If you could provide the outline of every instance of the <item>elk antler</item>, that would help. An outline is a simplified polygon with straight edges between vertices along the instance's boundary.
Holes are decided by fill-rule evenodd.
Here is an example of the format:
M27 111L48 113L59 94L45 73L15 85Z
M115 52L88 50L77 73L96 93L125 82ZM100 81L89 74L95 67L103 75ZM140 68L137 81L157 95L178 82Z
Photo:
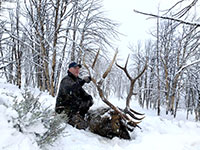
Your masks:
M133 93L134 85L137 79L140 78L147 68L147 60L146 63L142 71L134 78L132 78L128 72L127 67L128 62L129 58L129 54L126 61L126 62L124 67L123 67L116 63L117 66L124 71L126 75L130 81L131 82L129 91L128 95L126 99L126 106L124 110L124 112L128 114L133 118L137 120L141 120L145 118L144 117L140 118L137 117L133 114L140 115L145 115L140 113L139 113L130 108L130 103L132 95L136 95L137 94Z
M102 77L104 78L102 79L105 79L111 70L112 67L115 61L118 51L119 50L117 50L114 56L112 61L109 66L105 72Z
M128 123L128 125L130 125L134 127L138 127L140 128L137 124L141 122L136 122L133 120L131 119L141 120L144 118L138 118L130 112L131 111L134 113L135 112L135 111L131 109L128 107L125 108L125 111L116 107L105 98L104 93L101 86L104 80L107 76L111 70L116 58L118 52L117 50L110 64L107 69L102 76L102 77L97 83L97 80L93 77L91 75L90 68L86 65L85 60L85 56L84 54L83 60L83 64L88 71L88 72L91 77L94 84L97 88L99 95L103 102L105 103L112 109L119 114L124 121ZM92 65L92 68L94 71L94 67L97 60L98 54L99 56L99 51L98 51L95 57L94 61ZM136 112L136 113L134 114L140 115L144 115L139 113ZM129 115L129 116L127 115L128 113ZM129 110L130 110L130 111L126 111ZM128 63L128 60L127 61ZM130 109L127 109L128 108Z

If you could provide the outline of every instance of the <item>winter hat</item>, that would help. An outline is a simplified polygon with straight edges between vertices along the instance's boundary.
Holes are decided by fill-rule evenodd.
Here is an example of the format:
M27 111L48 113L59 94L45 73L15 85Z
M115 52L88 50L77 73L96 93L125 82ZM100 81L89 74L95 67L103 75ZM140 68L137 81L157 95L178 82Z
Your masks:
M73 62L69 64L69 68L74 67L80 66L78 67L81 68L82 67L81 64L77 64L76 62Z

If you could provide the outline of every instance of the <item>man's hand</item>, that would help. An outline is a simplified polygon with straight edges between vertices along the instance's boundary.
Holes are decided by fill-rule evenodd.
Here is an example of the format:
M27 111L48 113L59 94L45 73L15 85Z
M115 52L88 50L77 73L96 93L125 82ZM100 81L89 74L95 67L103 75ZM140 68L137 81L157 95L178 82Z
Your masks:
M91 77L89 76L84 77L83 79L86 83L90 83L91 79Z

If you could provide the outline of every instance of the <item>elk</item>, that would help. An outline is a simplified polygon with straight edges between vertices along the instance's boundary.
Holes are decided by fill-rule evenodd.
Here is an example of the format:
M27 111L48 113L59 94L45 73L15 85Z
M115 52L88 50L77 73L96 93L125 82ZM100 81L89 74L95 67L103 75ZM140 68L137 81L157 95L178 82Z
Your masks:
M97 80L92 76L91 71L94 70L95 65L100 52L100 50L99 49L91 66L90 68L85 62L85 55L83 58L83 64L86 69L91 77L92 81L96 87L99 95L101 99L108 107L109 108L98 108L100 109L90 111L88 115L89 129L91 131L102 136L109 137L107 138L119 137L125 139L130 139L130 136L128 131L133 131L135 127L141 128L138 125L144 117L138 117L135 115L144 116L144 114L139 113L134 110L130 108L130 103L132 95L134 95L133 91L134 85L137 79L142 76L142 75L145 71L147 67L147 62L145 65L141 73L140 73L134 78L132 78L128 72L127 67L129 56L126 61L125 67L122 67L116 63L117 67L118 67L123 70L130 81L130 89L128 95L126 99L126 105L125 109L122 109L113 105L105 96L104 92L102 88L102 85L105 79L110 72L112 67L115 62L117 55L118 51L117 50L112 60L107 69L103 74L101 78Z

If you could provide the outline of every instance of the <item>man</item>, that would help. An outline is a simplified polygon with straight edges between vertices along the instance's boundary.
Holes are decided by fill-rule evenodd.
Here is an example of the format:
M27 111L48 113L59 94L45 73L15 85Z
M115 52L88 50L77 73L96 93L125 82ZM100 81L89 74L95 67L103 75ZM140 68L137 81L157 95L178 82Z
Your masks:
M86 121L84 119L85 115L93 104L93 101L91 95L87 94L85 90L81 87L86 83L90 83L91 79L90 75L82 79L78 77L81 66L81 65L74 62L73 62L69 64L68 75L63 78L60 84L59 92L56 100L56 104L55 111L60 114L61 113L67 114L68 118L68 123L80 129L84 129L88 126Z

